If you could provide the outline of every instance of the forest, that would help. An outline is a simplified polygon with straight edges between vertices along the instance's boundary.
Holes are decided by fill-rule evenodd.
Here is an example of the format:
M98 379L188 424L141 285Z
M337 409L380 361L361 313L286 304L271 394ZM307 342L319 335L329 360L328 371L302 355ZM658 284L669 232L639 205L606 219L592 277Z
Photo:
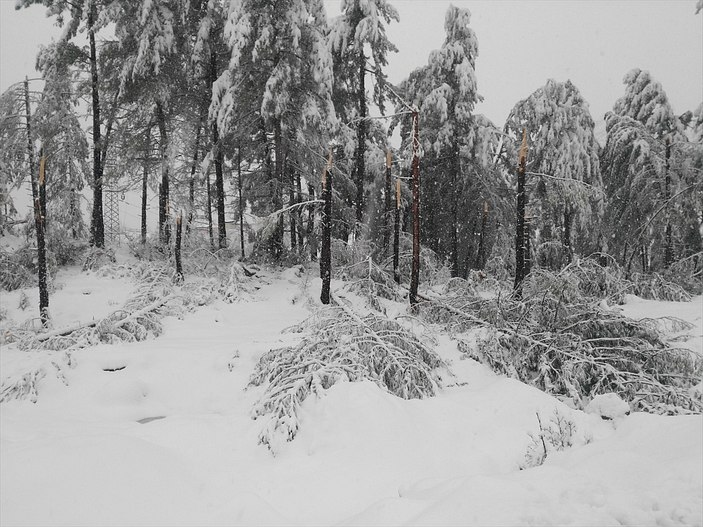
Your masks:
M389 56L397 50L385 30L400 17L388 0L342 0L340 16L328 19L323 0L18 0L18 9L41 3L62 28L62 37L39 51L36 64L42 79L20 79L0 96L0 239L15 240L0 248L0 343L4 349L0 402L6 408L23 408L83 384L96 360L112 376L137 368L129 347L182 335L172 321L187 321L205 348L213 334L228 344L222 375L246 368L241 380L247 410L257 425L254 439L279 459L299 435L312 452L320 444L304 434L305 422L315 430L313 397L346 408L342 388L365 400L368 383L401 400L440 398L447 391L469 397L472 382L487 383L487 373L460 365L463 359L540 391L538 397L506 383L502 393L539 403L540 412L520 407L518 422L539 428L519 445L514 470L538 469L570 448L584 447L606 435L602 424L638 412L682 418L703 412L703 360L697 318L648 312L642 317L627 316L636 302L689 306L703 294L703 104L676 115L661 84L646 70L624 71L622 94L605 116L605 132L599 135L595 116L576 85L551 79L512 108L505 123L496 124L474 110L481 99L475 70L479 46L468 9L452 6L446 11L444 43L401 82L393 85L385 75ZM74 282L112 306L69 319L66 292ZM128 232L110 217L111 201L137 195L142 228ZM202 357L189 363L201 391L226 384L199 371ZM682 494L687 506L678 521L691 525L700 520L700 504ZM169 409L141 406L138 423L169 419ZM285 524L297 515L246 516L240 523ZM268 345L244 351L248 319ZM228 323L227 332L195 322L205 313ZM315 517L324 524L352 517L348 515ZM362 516L358 524L375 524L382 516ZM408 490L426 497L427 487Z

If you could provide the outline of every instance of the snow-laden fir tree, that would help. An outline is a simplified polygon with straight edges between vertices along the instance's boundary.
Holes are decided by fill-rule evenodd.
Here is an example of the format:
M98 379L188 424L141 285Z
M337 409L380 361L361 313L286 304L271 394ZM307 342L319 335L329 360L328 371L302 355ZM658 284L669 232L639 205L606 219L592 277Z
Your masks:
M423 150L422 167L422 239L441 257L449 260L453 276L464 275L476 262L474 238L476 223L485 200L490 200L488 189L492 185L485 180L494 177L491 167L493 155L497 146L498 131L485 116L474 114L475 106L481 99L477 91L475 61L478 54L478 41L470 23L470 11L450 5L445 18L446 38L441 48L431 53L427 65L417 69L400 85L400 91L407 101L420 109L420 138ZM403 148L407 152L411 139L408 119L402 126ZM397 112L407 111L404 105L398 104Z
M355 194L347 200L354 204L355 219L358 227L362 222L365 206L364 185L370 180L368 172L381 174L381 168L374 163L369 167L367 163L367 150L374 148L372 126L366 119L368 115L368 96L366 86L367 75L372 72L374 79L374 88L372 101L382 112L384 108L386 76L383 69L387 66L388 54L398 50L387 38L386 25L400 20L396 10L387 0L343 0L341 4L342 14L330 23L329 40L333 55L334 69L334 99L336 112L342 121L341 135L349 158L353 158L352 171ZM381 144L380 151L385 150L385 144Z
M535 233L536 256L540 264L557 268L571 260L574 248L581 252L589 253L598 247L599 236L597 230L602 213L603 197L599 158L599 147L594 134L594 123L587 103L572 81L560 82L551 79L526 99L517 103L508 116L504 132L514 139L508 146L507 163L517 163L517 153L523 130L527 130L529 151L527 170L528 207Z
M247 122L253 135L258 125L259 138L263 148L259 151L261 171L267 185L267 203L256 203L258 213L270 214L284 209L285 190L289 188L288 201L297 201L300 196L298 180L301 174L320 174L329 138L337 125L332 99L332 60L325 36L327 22L323 4L320 0L289 0L273 3L245 0L229 2L225 35L230 51L229 65L217 80L210 111L216 118L224 134ZM262 234L265 248L271 257L278 259L284 255L284 216L277 213L269 228ZM297 227L291 228L291 243L296 235Z
M606 114L607 139L601 157L606 191L608 198L606 221L611 246L620 250L618 257L628 270L635 264L644 272L666 268L681 256L700 250L699 215L701 189L697 181L695 162L696 143L688 140L681 120L675 116L662 86L645 71L634 69L624 77L625 95L616 101L613 111ZM696 135L694 123L692 135Z

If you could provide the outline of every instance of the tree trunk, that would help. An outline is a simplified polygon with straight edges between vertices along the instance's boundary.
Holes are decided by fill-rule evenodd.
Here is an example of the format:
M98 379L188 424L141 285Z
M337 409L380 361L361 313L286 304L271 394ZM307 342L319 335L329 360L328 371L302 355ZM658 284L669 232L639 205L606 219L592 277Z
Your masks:
M527 198L525 188L525 179L527 148L527 133L525 128L523 132L522 144L520 148L519 155L517 175L518 182L517 197L517 216L516 239L516 270L514 286L514 293L517 298L522 297L522 283L527 274L526 263L526 227L525 214Z
M32 133L30 104L28 79L26 78L24 82L24 91L25 113L26 123L27 145L27 154L29 165L29 178L31 183L32 199L33 204L36 204L39 197L38 192L37 183L34 177L35 164L33 138Z
M184 279L183 270L182 271L181 252L182 226L182 215L178 214L176 218L176 231L175 252L176 274L176 279L177 283L182 283Z
M213 251L215 247L213 227L212 208L212 194L209 169L206 175L207 204L208 229L211 249L212 247Z
M195 177L197 170L198 160L198 156L200 145L200 140L202 124L202 118L199 119L196 129L196 134L192 159L189 183L189 209L186 230L186 236L190 233L192 221L193 221L195 205L194 203L195 193Z
M460 193L461 168L459 156L459 149L456 139L453 146L452 173L453 185L449 192L449 197L451 205L451 210L452 220L450 241L451 245L450 252L451 276L455 277L459 276L459 248L458 231L459 227L458 208L458 197ZM472 237L474 236L472 228Z
M672 239L671 216L669 202L671 198L671 187L670 166L671 144L670 139L668 136L665 141L665 192L664 196L665 204L665 240L664 263L666 269L673 263L673 248Z
M416 305L418 302L419 270L420 266L420 185L419 152L420 145L419 138L419 114L416 109L412 114L413 126L412 186L413 201L412 205L413 225L413 238L412 261L410 288L410 295L409 300L411 305Z
M162 177L161 184L159 188L159 239L162 244L168 245L170 241L169 208L169 183L168 150L168 139L164 112L161 102L157 102L156 107L157 121L160 137L161 173Z
M384 193L385 203L383 221L383 251L384 257L388 255L391 226L392 200L391 196L392 190L392 154L389 148L386 153L386 167Z
M238 148L238 155L237 159L238 167L238 194L239 212L240 234L240 240L241 260L244 260L245 256L245 249L244 226L244 204L242 192L242 184L241 161L241 145Z
M217 125L215 121L212 126L213 140L213 145L215 149L214 163L215 169L216 202L218 226L218 247L221 249L226 248L227 244L226 237L225 210L225 199L223 173L223 155L219 143L219 138Z
M144 159L142 183L141 210L141 240L142 244L146 244L147 234L147 192L149 169L149 160L151 149L151 125L148 126L146 137L146 145L144 155Z
M90 240L92 245L100 248L104 247L104 228L102 195L103 179L103 172L101 151L100 105L98 87L99 80L98 76L97 55L94 30L95 14L95 7L92 0L88 7L87 21L90 53L89 57L91 72L92 116L93 144L93 203Z
M571 242L571 235L573 219L573 209L569 203L567 203L564 210L563 243L564 252L566 257L567 263L571 262L573 258L573 252Z
M488 217L488 202L484 200L483 207L481 225L481 229L479 235L479 245L477 253L476 263L475 265L478 270L482 269L485 265L486 260L485 249L485 243L486 229Z
M318 245L314 227L316 214L316 207L315 203L310 203L308 210L307 236L310 252L311 261L317 261L317 255ZM314 185L308 184L308 191L311 202L315 200L315 190Z
M283 151L283 141L280 121L276 120L274 127L274 152L275 158L274 162L273 195L273 207L276 212L282 208L282 199L281 195L282 185L284 180L283 175L284 166ZM283 255L283 231L284 233L283 215L279 213L271 240L271 253L275 260L279 260Z
M290 232L290 238L291 252L296 255L298 250L297 237L297 209L294 208L289 210ZM288 183L289 195L289 206L293 206L296 200L295 195L295 171L290 169L290 175ZM290 167L289 163L285 164Z
M358 53L358 90L357 95L358 101L359 119L357 129L357 145L355 165L356 183L357 190L356 197L356 219L357 225L355 231L359 235L363 214L364 189L365 169L365 155L367 128L367 107L365 87L365 81L366 67L365 56L362 49Z
M331 172L332 162L332 153L330 152L326 166L323 174L322 183L322 191L324 203L324 211L322 219L322 225L323 229L322 238L322 250L320 264L320 272L322 280L321 301L324 304L329 304L330 300L331 264L331 235L332 213L332 176Z
M38 198L34 204L35 221L38 255L38 274L39 296L40 319L44 328L48 328L49 320L48 308L49 306L49 297L47 279L46 248L45 232L46 218L46 158L42 150L40 154L39 176L38 187Z
M395 282L400 284L399 259L399 245L401 210L401 202L400 179L396 179L396 202L394 222L393 260L393 273Z

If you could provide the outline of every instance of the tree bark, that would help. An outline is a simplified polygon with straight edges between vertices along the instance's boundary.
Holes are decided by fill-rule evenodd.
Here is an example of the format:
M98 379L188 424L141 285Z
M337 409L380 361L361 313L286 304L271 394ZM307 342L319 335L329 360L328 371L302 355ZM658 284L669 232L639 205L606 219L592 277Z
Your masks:
M162 104L160 101L156 103L157 122L160 136L161 172L162 178L159 190L159 238L161 243L165 245L169 245L170 239L169 210L170 206L169 201L169 183L168 150L168 138L164 113Z
M357 189L356 198L356 235L360 232L363 215L364 188L365 170L365 154L367 130L367 108L365 84L366 66L365 56L362 48L358 53L358 91L357 95L358 101L359 119L357 129L357 145L355 165L356 185Z
M244 205L242 189L241 154L241 144L238 148L238 155L237 159L238 169L238 194L239 212L240 234L240 242L241 260L244 260L245 256L244 220Z
M276 212L282 208L282 199L281 195L282 185L284 180L283 176L284 166L283 141L280 121L276 120L274 124L274 154L275 158L274 162L273 193L273 207ZM283 243L284 219L282 214L279 213L271 240L271 253L275 260L279 260L283 255Z
M40 317L43 327L47 328L49 324L49 315L48 311L49 303L49 297L47 279L46 248L45 230L46 222L46 158L42 150L40 154L39 181L38 182L38 200L35 204L35 219L38 254L38 271L39 297Z
M383 250L384 258L388 253L391 228L392 198L391 199L392 187L392 154L389 148L386 153L386 167L384 193L384 198L383 233Z
M317 253L318 247L317 238L314 227L315 226L316 208L316 204L311 203L308 209L307 236L310 252L311 261L317 261ZM315 190L314 185L308 184L308 191L311 202L315 200Z
M451 276L455 277L459 276L459 248L458 231L459 227L458 208L458 197L460 193L461 169L459 154L459 148L456 139L453 146L452 159L453 186L449 192L449 197L451 205L452 224L451 229L451 240L450 238L451 247L450 252L451 256L450 260L451 266Z
M104 247L104 227L102 193L103 183L103 171L101 150L100 104L98 86L99 82L94 28L95 18L95 6L92 0L88 7L87 21L90 53L89 57L91 73L92 117L93 143L93 202L90 243L99 248Z
M523 128L523 133L522 144L520 148L517 175L518 182L517 197L517 216L516 239L516 269L514 287L514 293L517 298L522 297L522 284L524 279L527 274L526 265L526 229L525 214L527 198L525 188L525 179L527 148L527 132Z
M195 176L197 171L198 159L198 155L200 146L200 142L202 123L202 117L200 117L196 129L196 134L192 159L189 183L189 209L186 230L186 236L190 233L192 221L193 221L195 205L194 203L195 193Z
M393 271L394 279L397 284L400 284L399 261L399 242L400 230L401 206L400 179L396 179L396 202L394 222L393 260Z
M211 249L212 247L213 251L215 247L213 226L212 209L212 192L211 188L210 175L209 170L206 175L207 204L208 231L209 235Z
M571 236L573 220L573 215L574 213L571 204L567 203L564 210L564 216L563 245L567 263L571 262L573 258L573 253L571 241Z
M486 229L488 217L488 202L484 200L483 207L481 225L481 229L479 235L479 245L477 253L476 264L476 268L480 270L485 266L486 259L485 252L485 241Z
M176 231L175 252L176 274L176 279L177 283L182 283L184 279L182 267L181 254L182 226L182 217L179 213L176 218Z
M141 210L141 240L142 244L146 244L147 234L147 193L149 169L149 160L151 149L151 124L147 127L146 138L146 144L144 154L144 159L142 183Z
M298 250L297 237L297 209L294 208L289 211L290 231L290 235L291 253L296 254ZM289 200L289 206L293 206L296 200L295 195L295 170L290 170L290 166L288 163L287 165L290 171L290 177L288 178Z
M320 264L320 272L322 280L321 301L324 304L329 304L330 300L331 266L331 234L332 212L332 176L331 172L332 160L332 153L330 152L326 166L323 174L322 183L322 191L324 203L324 210L322 220L323 233L322 234L322 250Z
M668 136L665 141L665 193L664 197L665 201L665 240L664 263L666 269L673 263L673 254L672 233L670 207L669 202L671 198L671 184L670 167L671 145L670 139Z
M412 187L413 201L412 205L413 225L413 238L412 261L409 301L411 305L416 305L418 302L419 270L420 266L420 185L419 152L420 145L419 138L419 114L416 109L412 114L413 126L413 146L412 169Z

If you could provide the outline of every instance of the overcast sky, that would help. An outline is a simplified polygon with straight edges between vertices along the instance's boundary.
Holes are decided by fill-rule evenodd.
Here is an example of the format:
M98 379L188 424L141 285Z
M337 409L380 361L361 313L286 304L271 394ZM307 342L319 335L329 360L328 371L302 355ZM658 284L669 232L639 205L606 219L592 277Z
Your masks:
M513 105L552 78L561 81L571 79L589 102L594 119L599 120L623 92L622 79L626 72L635 67L648 70L663 84L676 113L693 110L703 101L703 14L695 14L695 0L453 0L454 5L468 8L472 14L472 26L478 37L479 51L476 66L479 90L486 100L477 109L501 127ZM413 69L425 63L431 50L440 47L444 38L444 15L450 2L442 0L393 0L400 14L400 23L391 25L388 31L390 39L400 50L390 58L388 72L391 82L399 82ZM26 76L36 76L33 67L38 46L56 37L60 31L45 16L45 8L37 7L14 11L14 0L0 0L0 92ZM329 16L338 14L340 0L326 0Z

